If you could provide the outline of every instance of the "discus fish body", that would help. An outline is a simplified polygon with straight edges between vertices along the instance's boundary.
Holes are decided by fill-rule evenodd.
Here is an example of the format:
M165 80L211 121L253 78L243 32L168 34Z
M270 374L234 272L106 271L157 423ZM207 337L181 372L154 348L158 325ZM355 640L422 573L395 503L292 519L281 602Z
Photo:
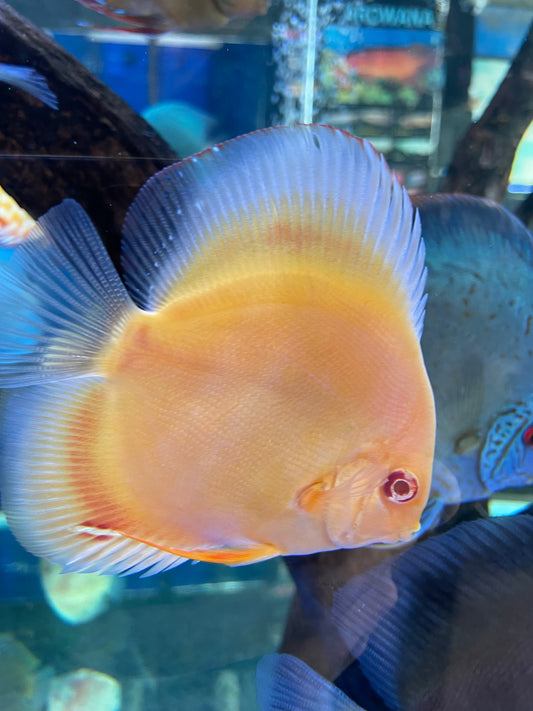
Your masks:
M10 525L25 547L72 570L115 572L165 568L190 558L238 565L275 556L409 539L417 529L430 486L435 423L433 400L419 345L424 305L424 254L418 223L407 196L370 145L326 126L269 129L234 140L162 171L143 187L125 219L123 263L128 295L83 210L69 200L46 214L3 272L1 299L6 306L0 328L0 382L13 388L5 406L2 497Z

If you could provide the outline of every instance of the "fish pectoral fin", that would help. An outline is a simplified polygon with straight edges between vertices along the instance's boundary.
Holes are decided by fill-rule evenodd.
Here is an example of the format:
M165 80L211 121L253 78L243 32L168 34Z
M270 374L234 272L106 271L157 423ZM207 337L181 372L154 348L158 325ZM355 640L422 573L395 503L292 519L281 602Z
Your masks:
M256 673L257 698L260 711L300 711L304 709L308 711L364 711L364 709L350 699L338 688L311 668L301 660L289 654L268 654L259 661Z
M300 490L296 498L296 503L299 508L309 513L316 514L325 501L328 494L333 489L346 495L346 500L366 496L374 491L382 473L380 467L370 462L365 460L358 462L349 462Z
M296 503L297 507L311 514L316 514L324 502L326 493L332 488L334 478L332 474L301 489L296 496Z

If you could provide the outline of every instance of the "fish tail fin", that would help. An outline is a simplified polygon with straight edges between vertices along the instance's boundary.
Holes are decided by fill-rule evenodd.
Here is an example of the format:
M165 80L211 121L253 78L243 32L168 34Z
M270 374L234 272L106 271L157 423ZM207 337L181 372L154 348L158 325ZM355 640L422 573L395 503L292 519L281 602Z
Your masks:
M0 270L0 386L5 388L36 384L98 372L97 359L103 348L121 328L131 315L137 312L88 216L76 202L67 200L45 213L24 242L15 249L11 258Z
M50 89L44 76L31 67L27 67L12 65L2 65L0 68L0 79L6 83L11 84L35 97L51 108L57 110L58 106L57 95Z

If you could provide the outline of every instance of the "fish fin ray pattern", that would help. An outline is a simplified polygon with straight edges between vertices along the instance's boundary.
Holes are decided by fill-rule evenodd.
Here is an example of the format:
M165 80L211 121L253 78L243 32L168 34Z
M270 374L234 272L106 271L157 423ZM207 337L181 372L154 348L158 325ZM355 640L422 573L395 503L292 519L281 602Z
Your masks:
M87 374L95 370L95 361L103 346L118 333L125 322L136 310L87 214L74 200L66 200L42 216L22 245L17 246L8 262L0 265L0 298L2 305L0 316L0 387L16 387Z
M50 108L58 110L58 102L57 95L50 89L44 76L31 67L12 65L0 64L0 80L17 87L28 93L42 102Z
M265 129L229 141L160 171L141 189L125 218L122 263L126 284L139 307L153 311L182 296L209 285L213 279L230 281L240 272L245 275L279 267L280 261L300 260L307 266L312 262L326 267L347 278L369 273L379 288L391 289L391 299L403 299L417 333L421 335L425 306L424 244L420 238L420 224L406 191L401 187L383 159L368 142L327 126L302 125Z
M304 708L308 711L364 711L361 707L351 700L339 689L312 669L300 659L289 654L268 654L259 661L256 674L257 698L260 711L300 711Z
M4 414L1 425L1 485L3 506L11 529L22 545L35 554L62 566L65 572L124 574L145 571L145 575L165 570L185 562L187 558L130 538L118 531L92 528L85 523L99 506L113 508L101 483L96 477L85 489L72 485L78 470L86 468L84 449L88 412L98 418L97 397L104 382L102 378L85 377L27 388L14 389L5 393Z

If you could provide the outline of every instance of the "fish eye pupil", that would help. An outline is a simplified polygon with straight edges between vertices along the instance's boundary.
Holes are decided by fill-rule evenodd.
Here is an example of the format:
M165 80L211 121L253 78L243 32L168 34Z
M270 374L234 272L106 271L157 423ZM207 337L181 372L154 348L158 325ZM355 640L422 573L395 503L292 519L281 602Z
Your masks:
M411 473L407 471L398 470L391 473L388 477L383 486L383 490L386 497L391 501L395 503L403 503L412 500L416 495L418 491L418 482L415 476Z
M529 425L524 431L522 435L522 440L525 445L529 447L533 447L533 425Z
M407 481L403 480L397 480L393 485L393 490L395 494L401 497L406 495L410 493L410 487Z

